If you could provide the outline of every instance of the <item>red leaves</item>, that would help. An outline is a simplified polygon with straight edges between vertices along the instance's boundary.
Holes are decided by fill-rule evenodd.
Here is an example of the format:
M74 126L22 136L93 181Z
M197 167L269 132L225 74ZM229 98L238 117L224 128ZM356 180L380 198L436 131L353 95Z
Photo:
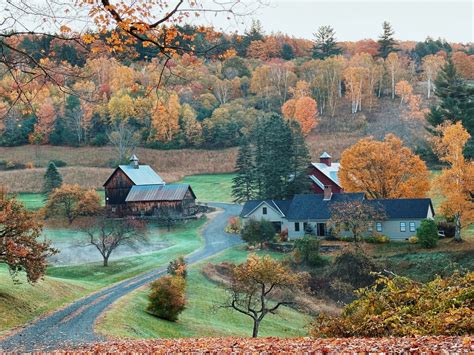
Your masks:
M329 353L354 352L379 353L406 352L412 353L431 352L440 352L457 353L474 351L474 337L443 337L388 338L358 338L340 339L332 338L326 339L296 338L292 339L280 338L237 338L233 337L221 338L188 338L127 341L115 341L92 344L76 350L80 352L109 353L119 352L124 353L214 353L218 351L222 353L267 353L288 352L293 353L310 352Z

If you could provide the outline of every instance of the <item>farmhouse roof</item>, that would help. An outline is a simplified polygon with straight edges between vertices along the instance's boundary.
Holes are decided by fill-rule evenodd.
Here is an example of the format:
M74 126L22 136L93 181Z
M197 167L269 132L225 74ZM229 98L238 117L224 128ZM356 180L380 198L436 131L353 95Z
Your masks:
M250 214L260 206L260 205L265 204L284 216L288 213L289 207L291 203L291 200L250 200L245 203L240 216L245 217Z
M338 203L352 201L362 201L364 198L364 193L337 193L332 195L330 200L325 200L323 194L307 194L295 195L292 200L287 216L288 220L325 220L330 218L330 206L334 203Z
M126 198L126 202L160 201L178 201L183 199L188 191L190 191L194 198L196 197L189 184L172 184L170 185L148 185L132 186L132 187Z
M367 202L372 204L376 204L384 209L385 214L388 219L415 219L426 218L430 208L431 212L434 216L434 211L431 199L429 198L412 198L410 199L381 199L367 200Z
M139 165L138 169L130 165L119 165L119 167L135 185L164 185L165 183L161 177L148 165Z
M323 163L312 163L311 165L320 171L325 175L332 181L339 186L340 186L340 184L338 176L338 172L340 168L340 163L333 163L329 166Z

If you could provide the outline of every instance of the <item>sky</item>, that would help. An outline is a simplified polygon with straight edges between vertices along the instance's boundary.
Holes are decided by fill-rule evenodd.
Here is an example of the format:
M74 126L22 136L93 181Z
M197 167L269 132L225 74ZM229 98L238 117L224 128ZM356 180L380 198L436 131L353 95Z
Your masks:
M266 33L281 32L298 37L311 38L318 27L322 25L331 25L335 30L339 41L351 41L369 38L377 38L381 32L382 23L385 19L390 22L396 33L396 39L422 41L428 36L435 38L439 37L454 42L473 42L474 25L473 0L401 0L397 1L389 0L294 0L268 0L269 5L260 8L252 17L260 20ZM246 24L240 24L235 28L241 32L251 22L250 17L245 20Z

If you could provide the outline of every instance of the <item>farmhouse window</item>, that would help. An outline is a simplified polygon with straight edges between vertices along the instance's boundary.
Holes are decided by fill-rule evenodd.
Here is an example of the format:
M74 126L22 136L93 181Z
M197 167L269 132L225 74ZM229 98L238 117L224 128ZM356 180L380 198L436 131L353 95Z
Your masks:
M382 223L380 222L376 222L376 231L378 232L382 232Z
M265 215L267 214L267 207L263 207L262 210L262 214Z
M298 232L300 231L300 223L299 222L295 222L294 227L295 227L295 231Z
M371 232L373 231L373 223L371 222L369 222L368 227L368 231Z
M409 228L410 232L416 232L415 223L416 222L409 222Z
M406 232L406 222L400 222L400 232Z

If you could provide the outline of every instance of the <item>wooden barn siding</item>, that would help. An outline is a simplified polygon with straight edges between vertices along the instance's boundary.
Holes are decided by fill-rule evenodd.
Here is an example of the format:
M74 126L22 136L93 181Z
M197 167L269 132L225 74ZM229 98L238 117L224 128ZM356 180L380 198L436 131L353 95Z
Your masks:
M313 175L325 185L327 185L331 186L331 189L333 193L339 193L343 192L342 189L329 178L319 170L312 166L311 166L310 170L309 175ZM316 193L320 194L324 193L324 189L323 191L317 184L312 181L311 182L311 186L313 191Z
M126 175L121 169L117 169L109 180L105 186L106 205L125 205L125 200L131 188L134 184Z
M196 214L196 205L194 199L186 199L176 201L154 201L132 202L127 203L129 209L133 215L155 215L166 214L177 215L174 217L184 216L188 216Z

